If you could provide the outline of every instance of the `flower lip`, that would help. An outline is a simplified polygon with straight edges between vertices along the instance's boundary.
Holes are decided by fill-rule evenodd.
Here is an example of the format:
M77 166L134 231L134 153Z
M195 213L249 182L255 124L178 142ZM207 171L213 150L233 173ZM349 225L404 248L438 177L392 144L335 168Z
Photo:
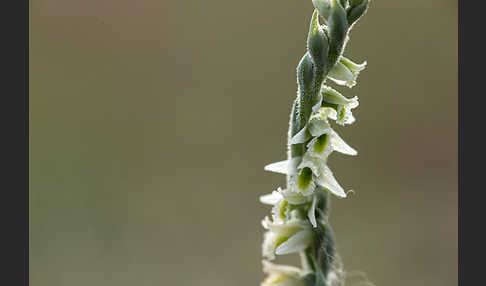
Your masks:
M281 265L274 264L266 260L262 260L263 267L263 271L268 275L262 283L261 286L306 286L302 278L303 272L301 269L293 266Z

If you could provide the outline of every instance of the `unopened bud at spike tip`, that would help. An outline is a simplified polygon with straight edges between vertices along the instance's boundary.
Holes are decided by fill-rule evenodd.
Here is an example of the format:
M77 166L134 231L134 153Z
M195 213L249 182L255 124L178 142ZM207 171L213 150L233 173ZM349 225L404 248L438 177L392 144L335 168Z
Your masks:
M366 11L368 7L369 1L367 0L361 0L360 2L358 1L352 1L354 2L350 7L347 12L347 16L348 22L351 25L357 21Z
M328 0L312 0L314 6L319 12L320 16L322 16L327 22L327 19L329 15L331 6L330 5L330 1Z
M322 70L325 70L325 65L327 61L328 49L328 39L324 30L320 27L318 10L315 8L311 21L307 41L307 47L308 51L317 67Z
M341 54L343 50L349 28L348 20L347 19L345 10L338 0L331 0L331 9L328 21L328 25L330 32L329 46L330 51L329 58L330 63L328 64L334 65L337 60Z

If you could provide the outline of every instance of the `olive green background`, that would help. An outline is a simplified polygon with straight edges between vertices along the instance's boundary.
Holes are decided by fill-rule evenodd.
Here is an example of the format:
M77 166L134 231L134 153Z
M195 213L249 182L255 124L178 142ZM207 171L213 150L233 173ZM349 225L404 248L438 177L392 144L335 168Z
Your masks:
M31 0L30 7L30 276L32 286L219 285L258 285L263 277L261 266L262 219L271 209L259 203L258 197L286 184L283 176L262 171L265 164L285 159L288 116L296 91L295 68L305 49L307 30L312 11L312 0L191 0L187 1L167 0ZM356 61L368 60L368 66L353 89L338 87L347 96L359 95L360 105L354 112L358 122L348 127L338 129L342 137L360 152L356 158L332 154L329 164L344 188L356 190L347 200L333 199L331 220L336 233L339 253L351 277L347 285L358 286L366 279L378 286L448 286L457 284L457 4L453 0L407 1L374 0L367 15L354 28L345 54Z

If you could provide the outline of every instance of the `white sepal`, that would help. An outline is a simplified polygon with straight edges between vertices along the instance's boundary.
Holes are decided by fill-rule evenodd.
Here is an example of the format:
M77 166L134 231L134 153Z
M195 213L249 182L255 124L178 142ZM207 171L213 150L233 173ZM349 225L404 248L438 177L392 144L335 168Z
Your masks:
M351 147L333 130L332 129L330 138L331 142L332 149L346 155L357 155L357 151Z
M334 177L332 172L326 164L321 170L321 174L317 177L316 182L319 186L323 187L329 190L330 192L339 197L345 198L346 194L344 190L339 184Z
M315 214L316 207L317 201L317 196L315 195L314 194L313 199L311 206L308 211L307 215L309 219L309 220L314 228L318 226L317 225Z
M304 250L311 244L312 240L312 234L308 229L304 229L290 237L290 238L281 244L276 248L275 253L278 255L283 255L287 254L294 253Z
M278 192L282 194L285 200L286 200L290 203L296 205L307 203L311 201L312 200L312 196L305 196L300 193L287 189L282 190L281 188L278 188Z
M330 130L330 132L326 133L326 136L324 138L324 134L319 137L313 138L307 145L308 150L307 151L311 155L315 157L320 157L326 160L329 155L334 151L340 152L340 153L348 155L357 155L357 151L348 145L334 130Z
M312 136L308 131L307 125L303 128L291 138L290 143L291 144L298 144L303 143L309 140Z
M277 191L274 191L270 194L260 196L260 202L264 204L273 205L274 205L283 198L282 194L281 193Z
M264 170L282 174L289 174L289 171L293 171L294 174L295 172L295 168L299 161L300 161L301 157L295 157L289 160L281 161L269 164L264 167Z

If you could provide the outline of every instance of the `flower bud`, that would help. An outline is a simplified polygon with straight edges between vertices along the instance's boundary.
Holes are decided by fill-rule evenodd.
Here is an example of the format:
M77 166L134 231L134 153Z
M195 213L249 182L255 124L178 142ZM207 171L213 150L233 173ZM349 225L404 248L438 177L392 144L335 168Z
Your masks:
M319 19L318 10L315 8L311 21L307 41L307 47L308 51L317 67L324 71L327 62L328 48L328 40L325 32L319 23Z
M355 23L366 11L370 2L367 0L350 0L350 6L348 10L347 11L347 15L348 23L351 25Z
M311 57L308 52L306 53L301 60L297 68L297 73L299 88L302 92L304 92L311 89L313 85L314 81L314 68L313 63Z
M314 97L313 88L315 84L315 71L314 64L308 52L307 52L302 59L299 64L297 68L298 88L298 102L297 117L299 130L303 127L309 118L312 112L312 108L315 103Z
M345 10L341 4L338 0L330 0L331 8L328 20L329 38L329 60L330 64L334 64L342 53L345 43L349 27L347 18Z
M332 172L326 164L326 160L310 152L306 152L303 157L302 161L298 167L301 171L305 173L308 177L311 177L311 183L314 184L314 190L315 192L317 185L326 189L330 192L339 197L346 197L346 194L344 190L336 180L334 177Z
M327 21L328 18L330 13L331 8L330 1L328 0L312 0L314 6L318 11L320 15L321 16Z

